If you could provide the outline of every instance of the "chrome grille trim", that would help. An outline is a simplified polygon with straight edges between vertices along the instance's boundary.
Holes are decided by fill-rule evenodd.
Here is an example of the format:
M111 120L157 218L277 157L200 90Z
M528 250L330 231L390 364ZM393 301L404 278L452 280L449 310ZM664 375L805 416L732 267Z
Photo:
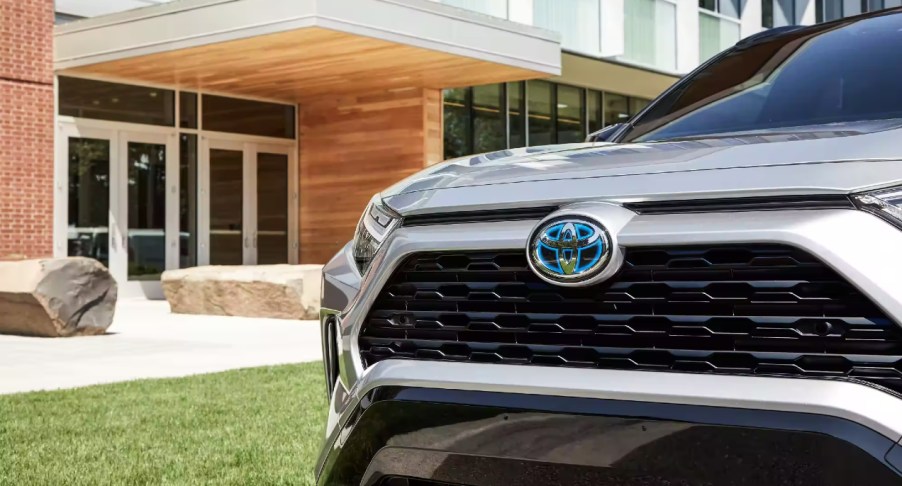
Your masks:
M902 248L902 231L869 214L853 210L771 211L770 212L712 213L685 215L631 215L617 232L620 245L626 248L641 246L717 244L783 244L804 249L835 270L865 294L896 322L902 321L902 296L896 289L902 288L902 273L897 270L902 260L898 248ZM342 311L340 368L343 388L349 391L364 373L357 337L366 316L376 297L391 275L404 259L415 253L431 251L465 251L525 248L527 236L537 220L477 223L399 228L373 262L374 270L362 278L351 271L342 271L333 278L341 281L349 303ZM612 212L600 211L595 215L602 221L610 220ZM336 262L342 263L348 256L340 254ZM617 206L617 214L627 210Z

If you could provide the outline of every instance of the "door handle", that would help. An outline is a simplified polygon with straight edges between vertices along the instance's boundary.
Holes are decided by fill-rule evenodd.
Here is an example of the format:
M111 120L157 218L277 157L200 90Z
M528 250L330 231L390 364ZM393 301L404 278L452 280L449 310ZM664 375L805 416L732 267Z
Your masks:
M253 247L256 248L257 248L257 235L258 235L257 231L255 231L253 237Z
M244 237L244 247L247 248L249 247L248 242L248 237L246 234Z

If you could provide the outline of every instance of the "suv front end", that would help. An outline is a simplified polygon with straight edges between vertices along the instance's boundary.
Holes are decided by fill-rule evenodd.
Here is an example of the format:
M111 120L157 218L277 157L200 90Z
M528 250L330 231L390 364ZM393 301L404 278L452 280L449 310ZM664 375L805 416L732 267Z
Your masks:
M748 132L698 133L699 121L678 124L712 106L718 121L723 114L708 92L700 110L692 84L723 65L761 51L791 59L782 65L767 57L754 57L777 74L764 89L733 81L724 100L739 99L743 93L779 99L795 63L817 54L818 45L837 36L900 32L902 14L858 18L784 33L730 49L663 95L614 139L620 143L521 149L451 161L402 182L374 198L363 214L354 239L325 266L322 318L325 371L331 399L325 445L316 469L319 484L412 485L600 484L605 485L902 485L902 189L902 114L810 125L769 126ZM769 124L785 111L767 107ZM845 77L842 86L854 86L858 78ZM826 77L824 96L835 96ZM757 70L748 79L770 79Z

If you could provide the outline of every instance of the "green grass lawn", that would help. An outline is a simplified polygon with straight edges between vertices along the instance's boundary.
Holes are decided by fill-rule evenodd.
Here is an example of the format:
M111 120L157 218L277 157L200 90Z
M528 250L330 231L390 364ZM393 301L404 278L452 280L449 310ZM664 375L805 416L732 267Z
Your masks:
M313 468L324 434L326 404L321 363L314 363L241 370L177 379L147 380L69 390L0 396L0 485L131 484L313 484Z

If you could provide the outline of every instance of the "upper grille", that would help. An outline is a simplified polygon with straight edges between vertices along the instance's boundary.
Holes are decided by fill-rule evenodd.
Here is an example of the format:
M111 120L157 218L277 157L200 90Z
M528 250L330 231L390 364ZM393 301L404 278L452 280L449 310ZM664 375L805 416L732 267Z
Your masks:
M377 298L359 335L359 345L365 367L386 358L401 358L649 370L847 378L868 381L902 392L902 333L895 323L855 288L819 260L799 249L774 245L745 245L741 246L628 248L622 271L612 280L590 287L560 287L543 282L528 269L524 250L415 254L403 262Z

